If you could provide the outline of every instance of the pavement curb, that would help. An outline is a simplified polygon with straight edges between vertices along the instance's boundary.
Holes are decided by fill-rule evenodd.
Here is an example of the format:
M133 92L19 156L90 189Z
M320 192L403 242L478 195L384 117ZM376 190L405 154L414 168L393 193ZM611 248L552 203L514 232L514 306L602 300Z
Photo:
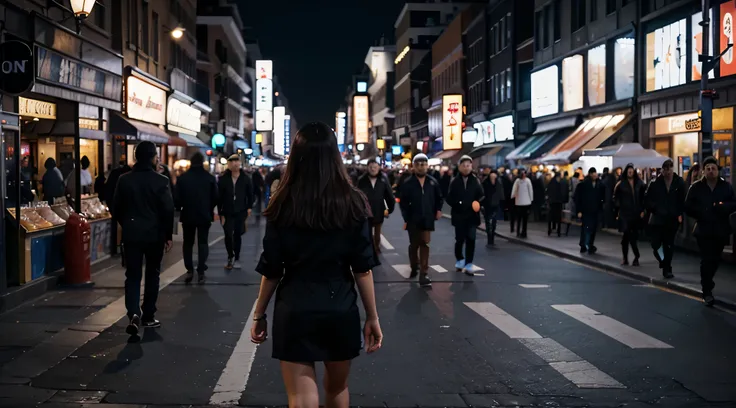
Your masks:
M576 262L613 273L624 276L662 288L687 295L702 298L702 292L698 290L679 283L670 281L663 278L654 278L650 276L620 267L601 262L589 257L581 257L547 246L523 239L496 232L496 236L513 243L526 246L545 253ZM736 302L722 299L716 298L716 305L728 310L736 312ZM444 218L450 219L450 216L443 214ZM478 227L479 230L485 232L484 228Z

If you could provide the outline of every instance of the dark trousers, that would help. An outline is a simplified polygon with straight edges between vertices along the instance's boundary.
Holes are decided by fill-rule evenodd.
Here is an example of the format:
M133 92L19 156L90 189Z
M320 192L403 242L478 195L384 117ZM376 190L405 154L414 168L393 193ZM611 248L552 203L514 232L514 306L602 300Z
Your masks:
M493 245L495 238L495 233L497 225L497 216L499 209L493 207L487 211L484 216L485 220L486 236L487 234L488 244Z
M583 248L591 249L594 245L596 235L597 231L598 221L598 213L587 216L583 214L582 221L582 225L579 245Z
M671 271L672 265L673 252L674 243L678 227L676 222L663 225L651 225L651 244L655 258L659 263L661 268L667 271ZM663 256L660 256L659 252L659 248L662 248Z
M154 319L159 289L159 277L164 250L164 243L146 244L125 242L126 271L125 290L125 303L129 319L135 314L141 317L143 321L149 321ZM141 307L140 303L140 287L143 276L144 257L145 259L145 276L144 299Z
M235 260L239 260L242 243L242 236L244 233L244 226L247 213L239 213L225 216L225 222L223 226L225 237L225 246L229 258L234 258Z
M515 230L516 220L518 216L517 215L517 209L513 199L512 198L509 202L508 207L508 216L510 224L510 231L512 234Z
M641 256L638 247L638 241L639 231L637 227L630 227L624 231L623 236L621 242L622 254L624 260L628 260L629 245L630 246L634 255L635 259L637 259Z
M548 231L557 230L558 234L560 233L561 229L562 214L562 210L563 204L561 203L549 203L549 209Z
M714 237L698 237L697 240L700 252L701 259L700 270L703 296L712 295L715 284L713 279L720 264L722 254L725 244L725 240Z
M517 234L526 235L527 231L527 227L529 215L529 211L532 206L528 205L526 206L515 206L516 214L516 230ZM513 226L512 231L513 233Z
M382 222L380 223L376 223L372 224L372 233L374 249L376 253L381 253L381 245L380 247L381 240Z
M183 224L183 248L182 248L185 267L188 272L194 272L193 257L193 247L195 242L195 238L197 239L198 257L198 261L197 272L201 275L208 269L206 264L209 253L209 246L208 239L210 224L202 225Z
M409 258L412 271L419 271L423 274L427 274L429 267L429 245L431 238L431 232L426 230L419 229L415 227L408 226L409 239L410 243L409 248Z
M475 249L477 231L477 227L473 225L459 225L455 227L455 256L457 261L465 259L465 262L469 264L473 262ZM465 246L465 253L463 256L463 246Z

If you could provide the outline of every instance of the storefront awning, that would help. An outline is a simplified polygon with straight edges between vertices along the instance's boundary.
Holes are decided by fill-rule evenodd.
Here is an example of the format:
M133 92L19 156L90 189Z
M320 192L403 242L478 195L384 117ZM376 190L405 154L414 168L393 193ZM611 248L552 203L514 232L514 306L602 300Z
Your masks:
M249 148L249 146L247 142L244 140L238 139L233 141L233 147L237 149L241 149L244 150Z
M598 148L603 143L626 128L631 122L633 114L629 113L621 113L595 117L584 121L576 130L557 146L541 159L541 163L549 165L561 165L573 163L582 155L583 150Z
M488 155L489 156L495 155L502 150L505 146L504 144L492 144L488 145L485 145L475 148L467 154L473 159Z
M179 136L173 136L169 135L169 140L167 144L170 146L187 147L188 143L184 139Z
M178 136L186 142L187 146L207 149L210 147L197 137L189 135L184 133L180 133Z
M460 152L460 150L445 150L439 152L432 157L435 158L440 159L442 160L451 158Z
M124 135L133 140L144 141L149 141L158 144L168 144L170 138L168 134L155 125L123 117L119 114L115 113L110 116L110 134Z
M529 160L538 157L546 151L545 146L551 145L560 138L560 132L555 131L544 134L530 137L506 156L506 161Z

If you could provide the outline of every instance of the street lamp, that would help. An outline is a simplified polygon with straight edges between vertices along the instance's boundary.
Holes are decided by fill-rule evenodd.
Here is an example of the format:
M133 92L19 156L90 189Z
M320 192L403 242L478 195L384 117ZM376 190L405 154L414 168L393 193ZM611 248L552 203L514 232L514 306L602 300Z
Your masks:
M86 19L90 15L95 4L97 0L70 0L71 7L75 17L77 26L77 34L81 33L81 25L82 21Z
M171 32L171 34L172 38L176 39L180 39L183 36L185 29L180 27L175 27Z

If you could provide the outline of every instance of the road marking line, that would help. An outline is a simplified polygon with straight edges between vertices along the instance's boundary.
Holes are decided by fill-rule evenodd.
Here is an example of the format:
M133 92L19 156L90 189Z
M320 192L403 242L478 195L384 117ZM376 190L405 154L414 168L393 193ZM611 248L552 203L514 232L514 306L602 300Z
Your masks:
M483 273L474 273L473 276L478 276L483 277L486 275Z
M555 370L579 388L626 388L625 386L560 344L552 339L545 338L495 305L489 302L465 302L464 304L477 313L511 338L515 338L522 344L547 363Z
M440 265L431 265L431 268L435 270L436 272L441 273L446 273L449 271Z
M393 269L406 279L410 277L411 270L411 266L406 264L402 264L398 265L392 265Z
M107 329L126 316L127 312L125 305L125 296L122 296L88 317L64 330L45 340L27 352L9 362L0 368L0 377L19 377L34 378L54 367L91 340L100 335L103 330L96 332L85 332L89 335L83 336L77 335L70 337L69 331L80 332L72 330L76 327L85 326L96 326ZM183 259L168 268L160 274L159 292L186 273ZM61 347L66 349L64 355L52 352ZM225 238L222 236L212 241L211 246Z
M214 388L209 404L214 405L237 405L247 385L257 349L258 345L251 342L251 329L254 321L250 317L254 315L257 302L257 298L249 315L247 315L247 320L240 337L225 367Z
M551 285L543 284L519 284L520 287L530 289L534 289L549 288L550 286Z
M553 308L565 314L608 336L633 349L664 349L673 348L672 346L648 335L636 329L622 323L608 316L602 314L584 305L552 305Z
M488 302L466 302L464 304L477 313L511 338L519 339L522 338L526 339L531 338L541 338L543 337L520 321L507 313L492 303Z
M654 288L654 286L650 284L636 284L631 286L636 287L641 287L650 288Z
M395 249L386 238L383 234L381 234L380 239L381 246L387 250L393 250Z

